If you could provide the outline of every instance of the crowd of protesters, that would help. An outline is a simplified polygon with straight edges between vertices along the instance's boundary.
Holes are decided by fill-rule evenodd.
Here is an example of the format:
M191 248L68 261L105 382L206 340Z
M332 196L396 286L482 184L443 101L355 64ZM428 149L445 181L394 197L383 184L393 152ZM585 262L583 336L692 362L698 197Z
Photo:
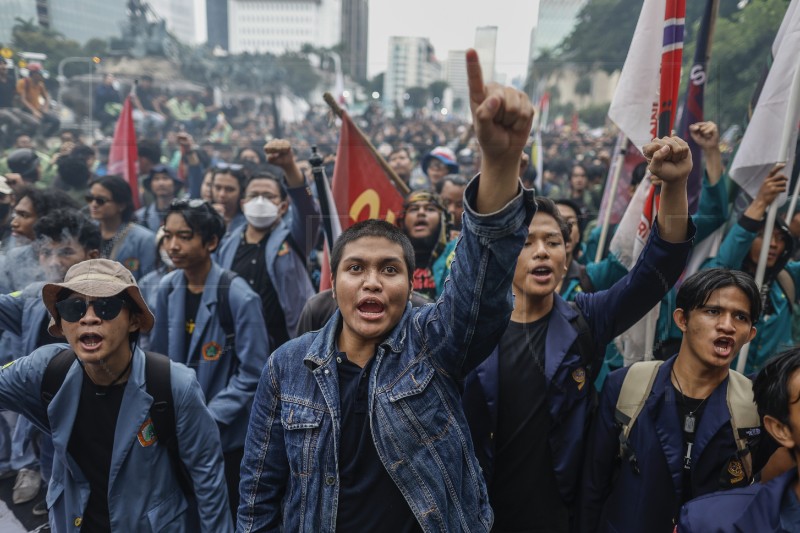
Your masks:
M271 108L237 101L215 106L212 93L164 95L143 75L133 104L138 140L138 191L109 170L110 138L88 139L53 122L48 113L8 99L0 66L0 121L10 145L0 164L0 404L0 478L14 478L13 504L31 503L54 531L541 531L545 532L800 531L797 460L800 447L800 328L793 327L800 280L793 225L780 219L767 245L762 220L770 204L787 188L789 170L777 165L745 210L728 224L731 192L715 123L696 123L689 133L703 151L703 162L693 161L686 139L664 137L642 147L646 162L635 170L630 187L649 179L661 187L658 217L638 261L628 269L607 246L597 255L600 210L614 148L614 132L555 127L542 135L540 177L530 156L533 108L523 92L483 82L475 52L467 53L472 121L390 117L373 106L355 120L408 189L398 220L357 222L324 253L320 197L311 175L311 146L319 146L328 178L336 165L337 128L326 111L315 108L299 123L278 124ZM619 338L657 305L661 309L652 360L621 358ZM122 103L110 73L96 88L94 119L111 132ZM718 251L687 277L685 269L695 244L722 226L727 232ZM693 165L704 169L699 209L690 214L686 184ZM762 246L769 246L766 281L759 290L752 277ZM747 342L751 348L744 375L730 369ZM323 258L330 260L331 280L321 280ZM13 88L23 95L34 90L24 82Z

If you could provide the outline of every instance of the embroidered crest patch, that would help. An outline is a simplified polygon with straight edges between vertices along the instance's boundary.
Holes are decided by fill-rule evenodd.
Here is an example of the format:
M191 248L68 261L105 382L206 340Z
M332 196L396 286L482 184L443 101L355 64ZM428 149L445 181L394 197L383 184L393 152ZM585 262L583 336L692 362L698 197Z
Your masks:
M586 376L585 371L586 370L582 367L575 369L572 373L572 377L574 381L578 384L578 390L582 390L582 389L585 384Z
M743 466L740 460L736 459L733 459L729 462L727 470L731 477L731 484L735 484L741 482L744 478L744 471Z
M138 270L140 266L140 261L136 258L128 258L120 262L126 267L126 268L133 272L134 271Z
M149 417L140 428L137 437L139 442L141 446L146 447L150 446L158 440L152 420Z
M214 361L218 360L222 352L222 348L217 342L211 341L203 345L202 350L202 355L205 360L210 361Z

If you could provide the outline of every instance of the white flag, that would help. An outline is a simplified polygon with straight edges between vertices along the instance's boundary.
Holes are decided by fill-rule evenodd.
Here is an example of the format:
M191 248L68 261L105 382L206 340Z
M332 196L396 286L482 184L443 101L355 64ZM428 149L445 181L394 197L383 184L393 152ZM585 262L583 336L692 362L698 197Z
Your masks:
M658 37L664 33L666 0L645 0L638 21L624 66L608 114L610 118L640 150L655 137L657 132L658 102L660 83L660 70L663 46L662 39Z
M766 79L753 114L735 157L730 172L732 179L742 187L751 197L755 197L760 187L770 170L778 160L781 149L781 138L784 123L788 120L793 122L792 134L788 145L786 171L792 170L795 155L794 151L798 134L797 124L800 119L800 107L797 102L790 102L791 85L796 71L800 66L800 4L800 0L793 0L788 8L773 45L772 51L774 60ZM785 192L778 201L783 204L786 197Z

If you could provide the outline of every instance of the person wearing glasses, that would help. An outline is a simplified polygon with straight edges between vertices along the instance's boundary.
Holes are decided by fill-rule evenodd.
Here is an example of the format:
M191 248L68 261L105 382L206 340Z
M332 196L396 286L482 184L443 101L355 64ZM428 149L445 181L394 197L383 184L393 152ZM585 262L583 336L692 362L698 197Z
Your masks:
M33 226L35 240L32 249L38 263L35 267L43 273L42 279L22 287L16 287L17 292L0 295L0 329L4 330L0 343L1 364L5 364L40 347L61 341L48 333L49 317L40 297L43 281L61 281L71 266L85 260L99 257L101 237L98 227L82 214L75 209L56 209L39 218ZM9 433L16 425L11 446L17 452L12 455L11 460L0 472L0 476L17 472L17 476L12 497L14 503L20 504L32 500L37 496L42 478L49 481L52 453L46 452L53 449L49 442L39 441L39 448L42 452L40 473L39 459L31 446L25 444L39 438L38 433L27 419L20 418L9 426ZM42 502L33 508L35 514L45 514L47 509ZM19 261L18 266L26 268L24 261Z
M226 228L226 235L235 233L245 225L246 219L242 211L241 204L247 182L247 175L243 166L239 164L231 164L220 162L214 168L212 187L212 203L221 205Z
M150 337L151 350L168 355L173 361L182 363L195 370L209 408L220 432L231 513L235 516L238 500L239 473L250 410L261 371L271 350L263 317L261 299L241 277L227 278L231 275L211 259L225 232L224 220L210 204L198 199L173 201L165 220L164 231L165 246L175 269L162 279L156 294L156 322ZM226 326L224 316L231 322Z
M179 458L190 480L193 494L184 494L178 469L170 457L167 445L159 441L151 416L153 398L148 392L145 376L145 354L137 345L138 335L152 328L154 320L130 271L118 262L102 259L91 259L74 264L67 272L63 282L44 284L37 307L45 307L46 334L55 338L65 337L68 343L44 346L0 369L0 406L26 416L44 433L52 434L55 451L47 501L51 531L126 531L231 532L233 527L226 505L226 491L219 437L214 421L204 403L203 394L193 372L182 365L170 363L170 385ZM44 375L52 376L52 366L66 360L62 383L48 400L42 389L51 390ZM158 355L148 356L148 364Z
M215 259L222 267L238 273L261 298L263 311L273 350L297 334L298 321L305 303L315 292L306 271L306 261L319 229L319 208L297 164L289 141L275 139L264 146L271 163L281 168L285 176L285 183L273 174L264 172L255 174L246 184L244 199L240 201L247 223L243 228L223 239ZM287 215L290 203L293 207L291 216Z
M155 265L154 232L133 222L134 208L132 193L128 183L118 176L107 176L94 181L86 197L91 218L98 222L102 234L101 257L119 261L129 269L137 279L152 271Z

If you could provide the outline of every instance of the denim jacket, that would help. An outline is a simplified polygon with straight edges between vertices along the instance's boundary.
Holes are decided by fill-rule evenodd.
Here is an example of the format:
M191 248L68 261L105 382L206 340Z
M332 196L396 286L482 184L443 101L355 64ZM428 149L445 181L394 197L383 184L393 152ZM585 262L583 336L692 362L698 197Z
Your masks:
M413 309L409 303L401 319L377 350L369 378L368 418L378 455L424 531L489 531L494 520L460 401L460 384L467 373L488 356L506 328L512 309L510 287L515 265L535 209L532 191L522 191L499 212L480 216L474 210L478 177L466 188L464 224L448 281L437 302ZM296 531L335 532L339 491L338 465L341 416L335 342L342 318L338 310L322 330L310 332L285 344L272 354L262 372L251 415L242 466L237 531Z

